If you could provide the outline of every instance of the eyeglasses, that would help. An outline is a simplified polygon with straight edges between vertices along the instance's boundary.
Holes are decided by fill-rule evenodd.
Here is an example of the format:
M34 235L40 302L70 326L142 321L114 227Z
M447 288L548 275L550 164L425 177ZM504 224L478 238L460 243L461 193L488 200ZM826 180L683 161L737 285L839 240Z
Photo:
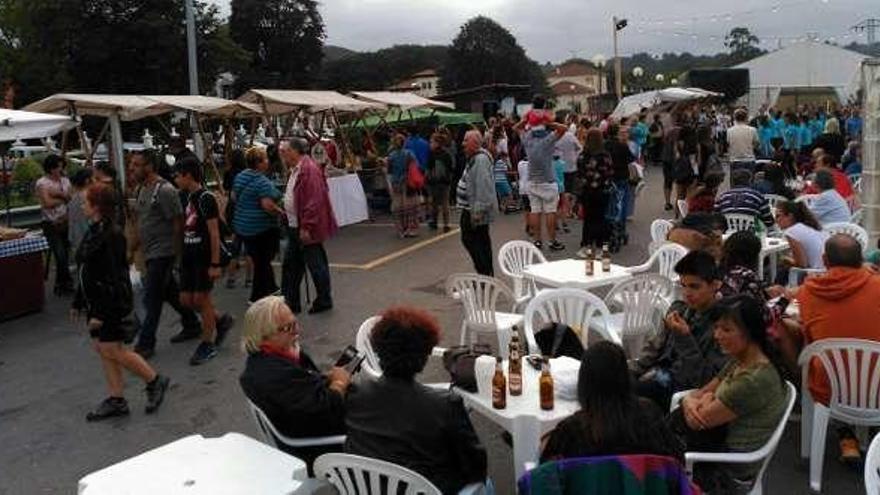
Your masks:
M293 321L283 325L278 326L278 332L283 333L297 333L301 327L298 321Z

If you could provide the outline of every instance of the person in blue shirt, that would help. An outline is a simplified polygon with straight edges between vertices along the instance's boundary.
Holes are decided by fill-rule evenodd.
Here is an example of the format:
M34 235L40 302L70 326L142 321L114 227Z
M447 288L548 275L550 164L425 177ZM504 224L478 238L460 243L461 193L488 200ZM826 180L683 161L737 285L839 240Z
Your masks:
M808 116L805 114L800 116L799 133L799 137L800 151L804 153L808 153L813 145L813 138L811 130L810 131Z
M771 113L770 123L773 129L773 138L784 138L785 121L782 115L782 112L777 110L777 111Z
M773 153L772 140L774 137L774 130L768 117L766 116L761 116L759 120L759 139L762 156L766 158L771 157Z
M854 175L862 173L861 147L857 141L850 141L848 148L843 157L841 163L844 168L844 173L848 176Z
M509 165L506 154L499 154L494 164L493 173L495 184L496 193L499 199L499 210L505 213L512 209L512 205L511 200L513 199L512 190L508 177Z
M848 139L857 141L861 140L862 128L862 120L857 110L853 110L850 116L846 121L846 131Z
M818 113L817 113L810 119L809 126L811 135L813 142L820 135L821 135L824 129L823 125L820 121Z
M799 138L799 127L796 121L796 117L792 114L787 114L785 119L783 128L782 129L785 149L796 152L800 149Z
M422 171L426 171L427 164L429 159L430 151L430 144L422 136L418 134L417 129L413 128L410 131L405 143L404 149L411 151L416 158L419 166Z
M631 143L633 143L634 154L638 159L641 155L641 153L647 141L648 129L647 125L645 123L645 115L641 114L638 119L638 121L631 126L629 130L629 138Z

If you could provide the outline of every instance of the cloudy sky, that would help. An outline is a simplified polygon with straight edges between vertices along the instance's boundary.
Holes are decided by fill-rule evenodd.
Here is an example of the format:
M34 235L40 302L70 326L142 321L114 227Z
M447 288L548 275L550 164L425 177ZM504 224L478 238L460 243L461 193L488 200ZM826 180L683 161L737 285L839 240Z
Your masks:
M723 49L723 37L734 26L747 26L762 39L764 48L772 48L805 39L811 35L845 44L855 40L865 42L865 35L852 31L850 27L871 16L880 18L880 0L676 0L321 0L319 5L326 25L327 43L361 51L372 50L402 43L429 44L448 44L466 20L476 15L486 15L496 20L512 32L531 57L541 62L563 60L574 55L589 58L597 54L609 55L612 51L610 19L615 15L629 19L630 25L621 34L621 53L626 54L642 51L653 53L688 51L695 53L714 53ZM229 0L211 0L228 14Z

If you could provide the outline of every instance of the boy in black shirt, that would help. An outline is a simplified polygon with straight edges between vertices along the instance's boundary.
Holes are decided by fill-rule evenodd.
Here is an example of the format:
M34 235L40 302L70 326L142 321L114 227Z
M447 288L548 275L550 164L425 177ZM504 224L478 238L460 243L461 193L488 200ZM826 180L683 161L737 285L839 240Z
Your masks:
M184 216L184 227L183 246L180 269L180 299L182 304L200 312L202 321L202 340L190 360L190 365L199 365L217 356L217 348L234 322L229 314L218 317L211 295L214 281L222 275L220 223L218 203L213 195L202 187L202 168L198 160L192 157L186 157L175 164L175 181L178 187L188 195Z

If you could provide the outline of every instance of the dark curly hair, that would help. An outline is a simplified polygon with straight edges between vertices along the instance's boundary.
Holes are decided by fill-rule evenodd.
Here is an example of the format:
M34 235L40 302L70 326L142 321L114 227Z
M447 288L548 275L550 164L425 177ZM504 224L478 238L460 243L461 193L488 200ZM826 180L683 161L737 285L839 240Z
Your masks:
M384 375L396 378L411 379L424 368L433 349L439 342L441 329L438 320L427 312L413 307L400 306L386 309L372 330L370 338Z

